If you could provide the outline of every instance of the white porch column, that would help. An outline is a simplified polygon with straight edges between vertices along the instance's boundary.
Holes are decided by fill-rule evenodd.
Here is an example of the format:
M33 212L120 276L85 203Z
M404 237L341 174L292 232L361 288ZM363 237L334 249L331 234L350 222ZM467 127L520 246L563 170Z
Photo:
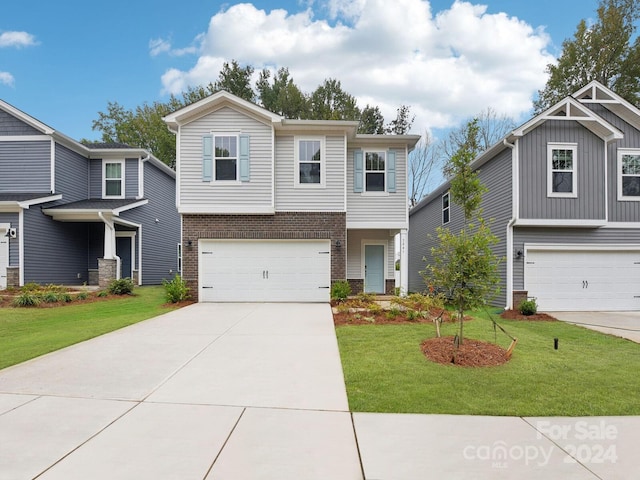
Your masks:
M103 257L106 259L114 259L116 252L116 245L115 226L100 213L100 216L103 220L105 226L104 235L104 253Z
M406 296L408 292L408 272L409 268L408 261L408 230L403 228L400 232L400 296Z

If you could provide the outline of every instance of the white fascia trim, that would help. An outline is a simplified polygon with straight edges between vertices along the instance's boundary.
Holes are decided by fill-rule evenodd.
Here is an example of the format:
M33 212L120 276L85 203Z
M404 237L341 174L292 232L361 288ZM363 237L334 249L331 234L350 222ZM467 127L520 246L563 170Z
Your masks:
M640 245L628 244L550 244L524 243L525 255L529 250L542 251L640 251Z
M56 155L55 157L56 148L56 144L55 140L51 137L50 156L50 192L53 193L56 191L55 184L55 170L56 166L55 163Z
M114 215L118 215L123 212L140 206L145 205L149 203L149 199L143 199L143 200L114 209L112 211Z
M145 161L141 156L138 160L138 195L135 197L139 199L144 197L144 161ZM150 157L145 158L148 160Z
M276 176L275 163L276 159L275 154L276 148L275 143L276 141L275 128L273 124L271 126L271 173L272 177L271 194L271 207L275 212L276 194ZM295 141L294 143L294 149L295 147Z
M181 130L179 127L176 132L176 163L175 167L176 177L176 183L175 187L176 193L175 204L177 209L179 210L181 205L180 197L181 193L181 134Z
M20 209L18 217L18 235L19 257L19 282L20 286L23 286L25 282L24 271L25 273L24 258L24 239L25 235L24 228L24 209Z
M517 219L514 226L521 227L582 227L587 228L602 227L606 225L607 221L604 219L529 219Z
M271 215L275 214L275 209L271 206L224 206L215 206L206 204L202 205L194 205L178 206L178 212L182 214L227 214L231 215L236 214L266 214Z
M47 141L52 138L48 135L24 135L22 136L11 135L7 136L0 136L0 142L22 142L43 141Z
M608 223L601 228L614 229L640 229L640 222L606 222Z
M348 144L347 146L348 140L346 133L343 138L344 138L344 152L343 150L344 166L343 178L344 184L344 202L343 204L345 212L347 210L348 196L348 187L347 183L348 173L348 166L349 162L348 157Z
M137 223L126 220L119 218L112 218L112 220L114 224L118 224L124 226L133 227L138 229L142 228L142 224Z
M0 109L4 110L25 123L46 134L51 134L55 131L50 127L18 109L9 104L4 101L0 100Z
M45 197L42 197L25 201L18 202L19 207L27 209L31 206L43 203L45 203L62 199L62 194L56 194L58 195L53 195Z
M400 230L409 228L409 222L351 222L347 221L346 228L355 230L360 229L383 230Z

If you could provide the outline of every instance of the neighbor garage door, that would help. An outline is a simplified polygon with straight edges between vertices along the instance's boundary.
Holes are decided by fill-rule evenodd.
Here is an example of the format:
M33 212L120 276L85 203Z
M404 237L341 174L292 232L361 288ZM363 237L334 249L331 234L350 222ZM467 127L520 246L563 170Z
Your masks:
M199 240L199 301L210 302L270 302L328 302L330 298L330 281L331 261L329 240L258 241L227 240Z
M542 247L525 247L525 288L529 296L537 299L539 309L544 311L633 310L640 310L640 248L636 250L610 247L610 249L587 247L555 246L546 245Z

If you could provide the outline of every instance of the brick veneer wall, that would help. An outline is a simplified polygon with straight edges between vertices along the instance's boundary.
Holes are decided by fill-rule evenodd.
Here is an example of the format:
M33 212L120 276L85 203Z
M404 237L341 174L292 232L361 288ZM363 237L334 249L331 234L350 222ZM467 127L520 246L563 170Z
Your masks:
M364 279L348 279L351 289L351 294L355 295L364 291ZM385 279L385 294L390 295L395 295L395 279Z
M182 219L183 230L182 275L194 300L198 301L198 239L270 239L297 239L331 239L331 281L346 279L346 212L278 212L274 215L225 215L183 214ZM341 247L335 245L339 239Z

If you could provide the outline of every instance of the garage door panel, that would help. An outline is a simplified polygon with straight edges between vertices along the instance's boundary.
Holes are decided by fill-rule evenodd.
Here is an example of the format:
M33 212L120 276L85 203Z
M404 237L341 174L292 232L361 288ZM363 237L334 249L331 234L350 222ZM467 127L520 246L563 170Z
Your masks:
M525 289L531 297L536 297L540 310L640 310L640 249L576 250L548 247L544 249L529 248L526 253L525 270Z
M274 301L321 302L329 301L330 271L331 265L329 240L270 241L236 240L232 241L220 240L200 240L200 301Z

